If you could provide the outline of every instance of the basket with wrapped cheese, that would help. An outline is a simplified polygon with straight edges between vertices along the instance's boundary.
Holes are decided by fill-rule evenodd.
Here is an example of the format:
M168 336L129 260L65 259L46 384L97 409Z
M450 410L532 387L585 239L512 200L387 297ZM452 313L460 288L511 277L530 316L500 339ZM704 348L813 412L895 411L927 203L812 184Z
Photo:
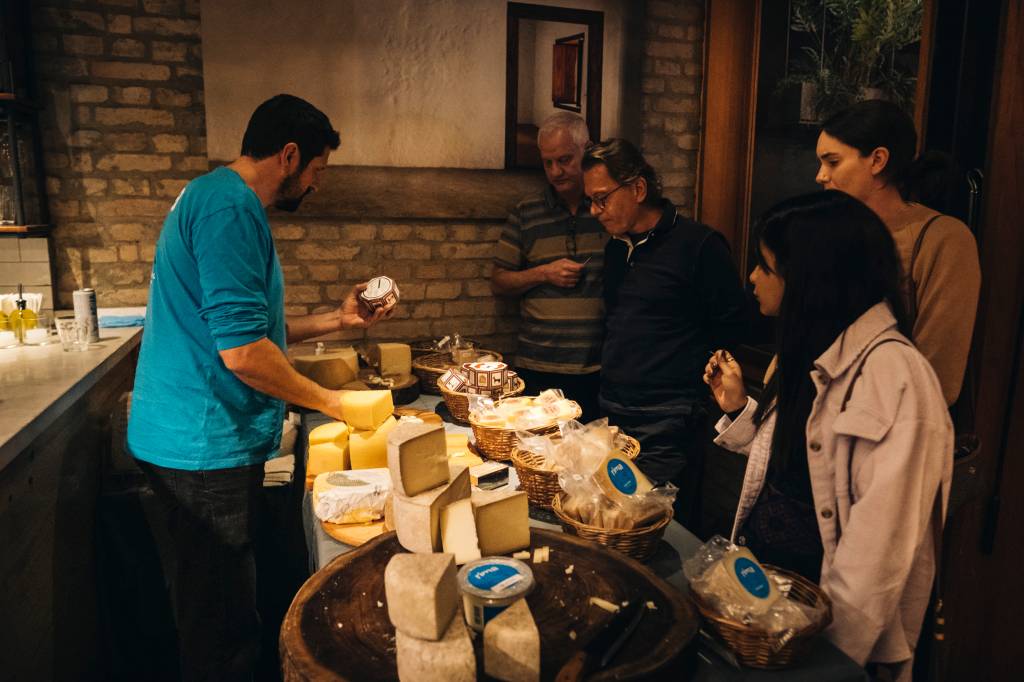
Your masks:
M714 536L683 564L684 572L690 583L690 596L697 608L744 665L760 668L781 668L796 662L807 653L812 636L822 631L832 620L831 601L821 588L799 575L771 565L761 565L749 549L734 544L720 536Z
M452 368L444 372L436 381L437 388L444 399L450 413L455 420L461 423L468 423L470 409L469 404L469 395L479 395L489 397L493 400L501 400L522 395L526 387L525 382L502 361L465 363L461 368Z
M468 420L473 431L477 449L489 458L502 461L510 461L513 447L517 444L516 431L527 431L539 436L557 432L560 423L576 419L583 413L577 403L566 399L560 390L550 389L535 397L525 396L510 397L497 401L479 395L470 395Z

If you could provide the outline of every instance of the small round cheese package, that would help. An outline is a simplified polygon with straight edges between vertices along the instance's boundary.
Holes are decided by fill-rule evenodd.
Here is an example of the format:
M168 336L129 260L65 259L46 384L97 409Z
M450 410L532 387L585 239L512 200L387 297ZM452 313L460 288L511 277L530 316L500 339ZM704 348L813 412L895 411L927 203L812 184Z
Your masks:
M531 592L535 584L533 573L529 565L521 561L501 556L492 556L468 562L459 570L458 577L459 586L462 593L466 622L474 630L482 632L486 623L517 600L525 597Z
M389 277L383 275L372 278L367 284L367 288L358 295L361 301L372 311L382 309L386 311L396 307L401 297L397 283Z

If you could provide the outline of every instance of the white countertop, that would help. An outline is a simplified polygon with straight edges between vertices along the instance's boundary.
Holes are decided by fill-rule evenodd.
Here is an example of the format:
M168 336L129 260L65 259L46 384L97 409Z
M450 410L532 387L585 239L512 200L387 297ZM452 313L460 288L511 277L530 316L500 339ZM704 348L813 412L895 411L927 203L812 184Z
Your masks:
M141 327L123 328L100 328L100 340L84 352L64 352L59 342L44 346L22 346L8 349L0 348L0 471L38 435L44 431L72 404L79 399L128 353L140 343L143 331Z

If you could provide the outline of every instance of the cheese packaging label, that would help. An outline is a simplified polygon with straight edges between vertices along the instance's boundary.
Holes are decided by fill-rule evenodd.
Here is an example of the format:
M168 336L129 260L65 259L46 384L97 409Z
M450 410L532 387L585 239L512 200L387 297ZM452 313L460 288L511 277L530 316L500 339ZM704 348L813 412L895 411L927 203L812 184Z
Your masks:
M606 465L609 479L617 490L622 493L628 495L633 495L637 490L638 484L637 479L632 470L622 459L612 457L608 460Z
M745 590L755 597L762 599L767 598L771 591L768 577L760 566L756 563L745 557L738 557L733 566L734 571L739 582Z
M476 566L468 575L468 582L478 589L501 593L524 580L524 576L512 566L506 564L490 563Z

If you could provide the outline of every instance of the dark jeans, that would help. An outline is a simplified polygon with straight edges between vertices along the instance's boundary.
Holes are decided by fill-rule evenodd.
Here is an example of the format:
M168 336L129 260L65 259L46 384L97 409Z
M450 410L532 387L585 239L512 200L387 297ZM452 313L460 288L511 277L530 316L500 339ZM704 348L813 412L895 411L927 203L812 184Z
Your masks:
M253 545L256 537L264 469L263 465L204 471L189 471L165 468L138 460L168 518L174 569L171 576L179 643L182 680L250 680L260 653L260 619L256 606L256 571Z
M545 389L554 388L561 389L566 398L576 401L580 406L583 412L580 422L585 423L598 419L601 415L598 404L598 396L600 385L600 372L576 375L541 372L523 368L515 368L516 373L526 382L526 394L535 396Z
M617 426L625 433L637 439L640 444L640 453L636 464L653 483L671 482L679 488L675 506L675 518L686 527L696 530L699 522L701 484L703 472L703 458L704 446L702 442L706 414L700 406L695 406L690 414L660 414L656 412L624 414L611 409L608 403L601 401L602 416L608 416L610 424Z

